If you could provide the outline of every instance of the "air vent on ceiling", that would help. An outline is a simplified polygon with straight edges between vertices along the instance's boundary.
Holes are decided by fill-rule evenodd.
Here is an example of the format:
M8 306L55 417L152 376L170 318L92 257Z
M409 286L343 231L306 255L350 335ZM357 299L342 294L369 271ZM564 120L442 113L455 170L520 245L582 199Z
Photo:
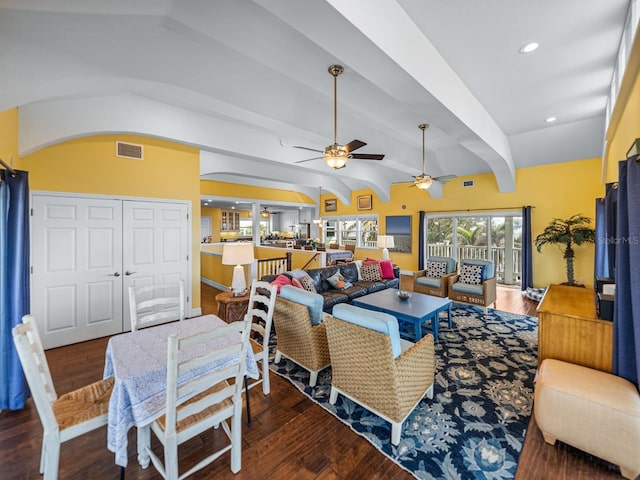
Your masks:
M465 187L473 187L474 185L474 180L466 180L462 182L462 186Z
M143 159L143 146L141 145L127 143L118 141L116 144L116 156L119 157L141 160Z

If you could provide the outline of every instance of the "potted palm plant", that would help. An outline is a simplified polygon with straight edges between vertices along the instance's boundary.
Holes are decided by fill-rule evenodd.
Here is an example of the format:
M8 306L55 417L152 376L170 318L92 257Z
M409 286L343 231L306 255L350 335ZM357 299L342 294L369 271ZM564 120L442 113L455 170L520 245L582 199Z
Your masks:
M541 234L537 236L535 242L538 252L541 252L542 245L551 244L556 244L560 249L566 262L567 285L575 285L574 276L574 257L575 255L574 246L578 246L584 243L595 243L595 229L591 228L591 219L581 214L576 214L567 219L554 218Z

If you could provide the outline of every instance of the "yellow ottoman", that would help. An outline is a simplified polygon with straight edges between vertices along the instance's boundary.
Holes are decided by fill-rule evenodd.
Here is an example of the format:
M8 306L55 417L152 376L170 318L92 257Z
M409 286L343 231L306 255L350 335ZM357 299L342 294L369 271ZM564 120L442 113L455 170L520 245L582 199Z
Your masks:
M545 359L540 366L535 386L534 413L536 421L543 434L545 441L553 445L556 439L603 459L620 467L622 475L628 479L635 479L640 473L640 396L636 387L630 382L614 375L585 367L551 359Z

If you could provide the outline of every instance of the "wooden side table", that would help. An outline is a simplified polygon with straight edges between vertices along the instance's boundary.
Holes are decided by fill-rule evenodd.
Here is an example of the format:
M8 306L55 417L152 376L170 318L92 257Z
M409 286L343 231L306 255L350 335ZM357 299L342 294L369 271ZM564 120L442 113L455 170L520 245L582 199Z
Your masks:
M233 297L230 291L225 291L216 295L215 298L218 304L218 311L217 316L226 322L231 323L237 321L242 321L248 309L249 298L250 296L248 292L243 296Z

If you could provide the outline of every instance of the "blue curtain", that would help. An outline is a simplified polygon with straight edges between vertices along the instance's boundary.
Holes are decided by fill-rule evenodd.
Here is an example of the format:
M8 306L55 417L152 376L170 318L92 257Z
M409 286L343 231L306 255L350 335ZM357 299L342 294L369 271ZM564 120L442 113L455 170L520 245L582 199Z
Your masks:
M596 278L601 277L608 277L609 270L608 257L608 250L609 238L607 234L605 212L605 198L596 198L595 207L595 230L596 234L595 251L594 274Z
M421 270L425 268L425 262L426 234L425 236L426 228L425 222L426 218L426 211L419 211L419 236L418 259L418 270Z
M617 213L618 191L618 182L614 183L608 183L605 187L605 219L607 243L607 262L608 270L604 276L608 278L612 278L615 276L616 248Z
M22 316L30 312L29 297L29 219L28 215L29 203L28 173L23 171L8 172L0 169L0 380L0 409L16 410L24 407L25 402L30 395L13 342L11 330L16 325L21 322Z
M617 206L617 218L615 279L616 287L614 310L614 373L629 380L637 385L640 374L640 293L640 234L640 155L619 163L619 180Z
M529 288L533 287L532 254L533 245L532 244L531 221L531 206L524 206L522 209L522 232L521 271L521 290L525 291Z

